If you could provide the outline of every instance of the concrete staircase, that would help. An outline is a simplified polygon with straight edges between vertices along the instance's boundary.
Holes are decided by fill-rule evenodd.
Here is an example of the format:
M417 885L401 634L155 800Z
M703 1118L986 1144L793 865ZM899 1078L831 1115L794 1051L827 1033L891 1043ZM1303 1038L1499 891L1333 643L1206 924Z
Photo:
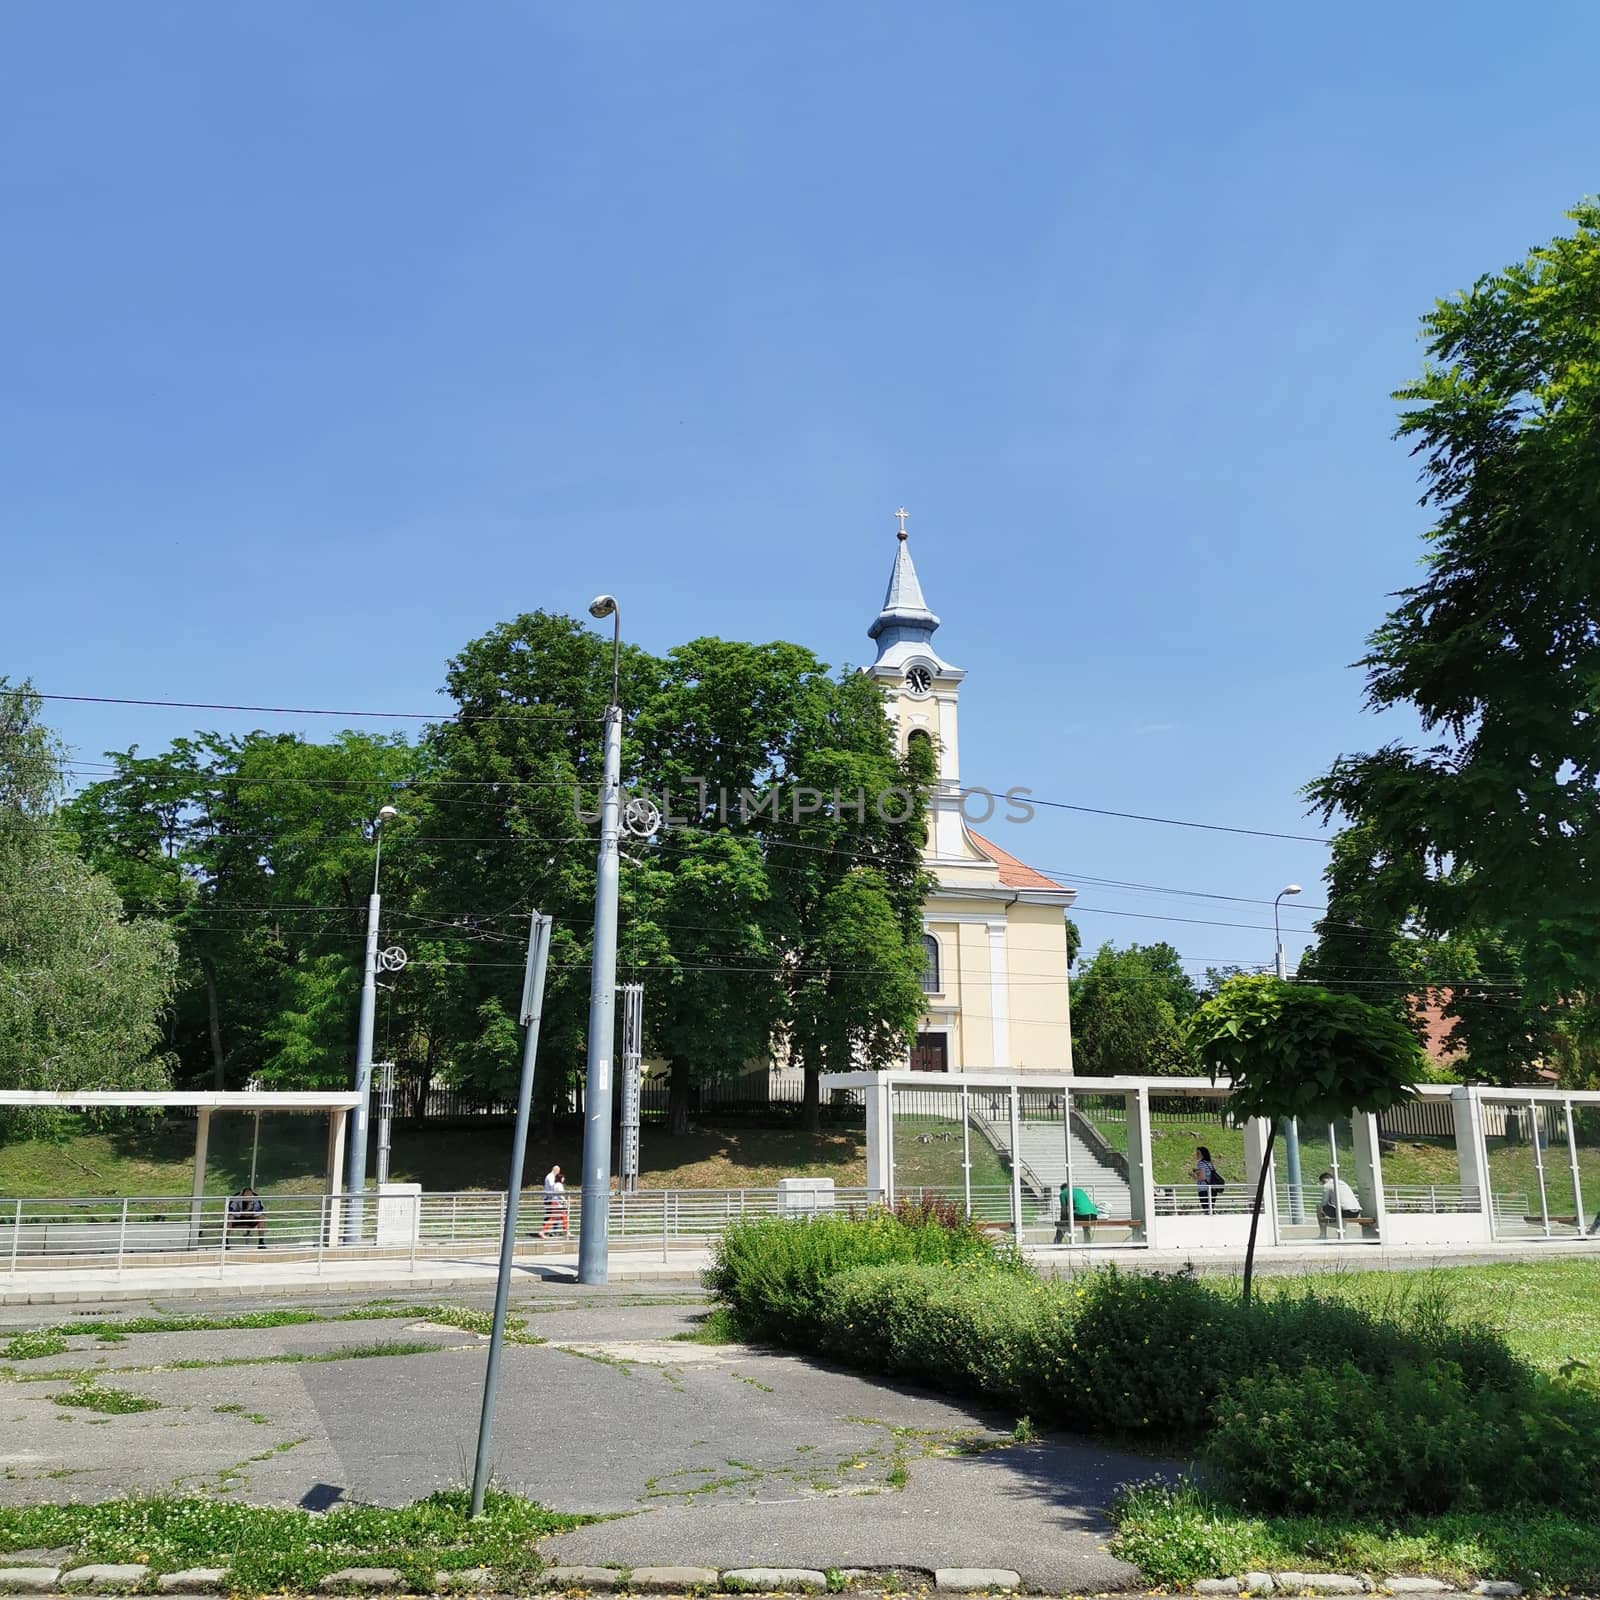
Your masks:
M1022 1187L1037 1200L1053 1204L1068 1175L1067 1155L1060 1122L1021 1122L1019 1130L1018 1157ZM1132 1215L1130 1187L1109 1152L1095 1147L1074 1128L1071 1133L1071 1175L1074 1186L1088 1191L1103 1215L1121 1217ZM972 1121L1008 1165L1009 1126L1005 1118L991 1118L975 1112Z

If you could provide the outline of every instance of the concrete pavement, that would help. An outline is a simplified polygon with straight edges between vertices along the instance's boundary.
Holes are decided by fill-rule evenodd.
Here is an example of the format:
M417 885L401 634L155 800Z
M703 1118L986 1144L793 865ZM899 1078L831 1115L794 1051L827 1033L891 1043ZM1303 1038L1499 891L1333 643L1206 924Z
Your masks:
M547 1283L519 1294L514 1309L546 1344L507 1347L493 1453L496 1483L563 1510L608 1514L611 1519L547 1542L546 1559L565 1565L1009 1567L1034 1586L1082 1592L1132 1584L1137 1576L1105 1552L1102 1512L1116 1483L1171 1466L1065 1438L1019 1447L1009 1440L1015 1418L779 1352L677 1341L703 1310L670 1287L622 1286L598 1292ZM263 1329L127 1335L114 1343L74 1334L66 1351L7 1361L12 1380L0 1384L0 1503L39 1503L147 1492L223 1493L245 1501L324 1507L346 1500L393 1505L463 1482L473 1451L485 1350L481 1337L412 1317L367 1317ZM83 1375L154 1404L151 1410L113 1415L66 1404Z

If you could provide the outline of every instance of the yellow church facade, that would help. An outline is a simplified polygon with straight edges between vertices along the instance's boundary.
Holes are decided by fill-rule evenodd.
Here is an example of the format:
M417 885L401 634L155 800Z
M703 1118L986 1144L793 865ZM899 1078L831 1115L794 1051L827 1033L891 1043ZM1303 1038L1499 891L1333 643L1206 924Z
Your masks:
M908 1066L928 1072L1072 1071L1070 1004L1065 916L1076 892L1030 867L977 830L980 822L992 831L1016 827L1026 801L962 788L960 773L959 699L965 671L942 658L932 643L941 621L927 606L902 527L884 606L868 632L878 651L867 672L878 684L902 749L918 738L932 742L937 774L924 859L936 886L923 907L926 1006L909 1053Z

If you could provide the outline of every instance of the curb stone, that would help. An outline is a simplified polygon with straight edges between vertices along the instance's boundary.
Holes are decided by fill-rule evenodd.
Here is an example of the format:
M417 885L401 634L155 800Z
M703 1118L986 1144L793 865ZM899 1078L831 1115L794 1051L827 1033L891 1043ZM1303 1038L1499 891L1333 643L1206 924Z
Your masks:
M772 1590L827 1591L827 1575L820 1570L796 1568L750 1567L722 1570L720 1581L725 1585L734 1584L766 1591Z
M1193 1586L1196 1595L1238 1595L1245 1586L1239 1578L1221 1578L1219 1579L1204 1579L1196 1581Z
M223 1591L226 1585L227 1573L224 1568L193 1568L161 1575L156 1580L158 1592L166 1594L203 1594Z
M1385 1580L1381 1587L1389 1594L1435 1594L1449 1591L1451 1586L1438 1579L1423 1577L1396 1577Z
M1267 1595L1274 1592L1276 1585L1273 1575L1266 1572L1256 1571L1243 1573L1240 1580L1242 1590L1255 1594Z
M53 1567L18 1567L0 1568L0 1592L21 1593L50 1593L56 1590L60 1577L60 1568Z
M489 1567L442 1571L435 1573L434 1584L435 1590L441 1593L462 1592L491 1592L495 1587L495 1575Z
M399 1590L403 1585L403 1577L399 1569L380 1567L349 1567L329 1574L320 1580L317 1588L323 1592L335 1592L345 1589L356 1589L365 1591L384 1590Z
M684 1566L663 1566L659 1567L637 1567L632 1570L627 1587L632 1590L649 1593L675 1593L699 1589L714 1590L720 1581L718 1569Z
M1020 1574L1007 1569L946 1568L934 1570L935 1589L956 1593L971 1593L994 1589L1018 1589L1021 1585Z
M1472 1593L1479 1596L1500 1597L1504 1600L1513 1600L1522 1594L1522 1587L1513 1582L1480 1581L1473 1586Z
M144 1582L149 1570L147 1565L138 1563L110 1564L86 1564L61 1574L60 1585L63 1589L83 1587L93 1588L96 1592L115 1592L136 1588Z
M601 1567L575 1566L557 1566L545 1569L537 1575L537 1582L541 1588L577 1588L608 1591L618 1588L621 1574L617 1569Z

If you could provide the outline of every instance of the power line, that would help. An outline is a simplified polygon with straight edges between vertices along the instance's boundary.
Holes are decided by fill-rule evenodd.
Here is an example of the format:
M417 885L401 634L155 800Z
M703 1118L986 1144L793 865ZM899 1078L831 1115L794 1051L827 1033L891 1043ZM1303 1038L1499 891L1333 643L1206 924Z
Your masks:
M407 720L441 723L463 720L474 722L499 721L519 722L542 718L564 718L572 725L582 722L603 722L603 715L590 713L575 716L571 711L547 711L529 707L525 714L512 715L493 713L479 715L458 711L447 714L218 703L93 695L47 693L33 690L6 688L0 694L21 698L31 696L43 701L172 709L193 709L278 715L344 717L370 719Z
M1317 844L1328 848L1332 842L1324 836L1309 836L1229 825L1224 825L1102 808L1038 798L1030 795L1027 800L1028 804L1056 809L1117 818L1233 834Z

